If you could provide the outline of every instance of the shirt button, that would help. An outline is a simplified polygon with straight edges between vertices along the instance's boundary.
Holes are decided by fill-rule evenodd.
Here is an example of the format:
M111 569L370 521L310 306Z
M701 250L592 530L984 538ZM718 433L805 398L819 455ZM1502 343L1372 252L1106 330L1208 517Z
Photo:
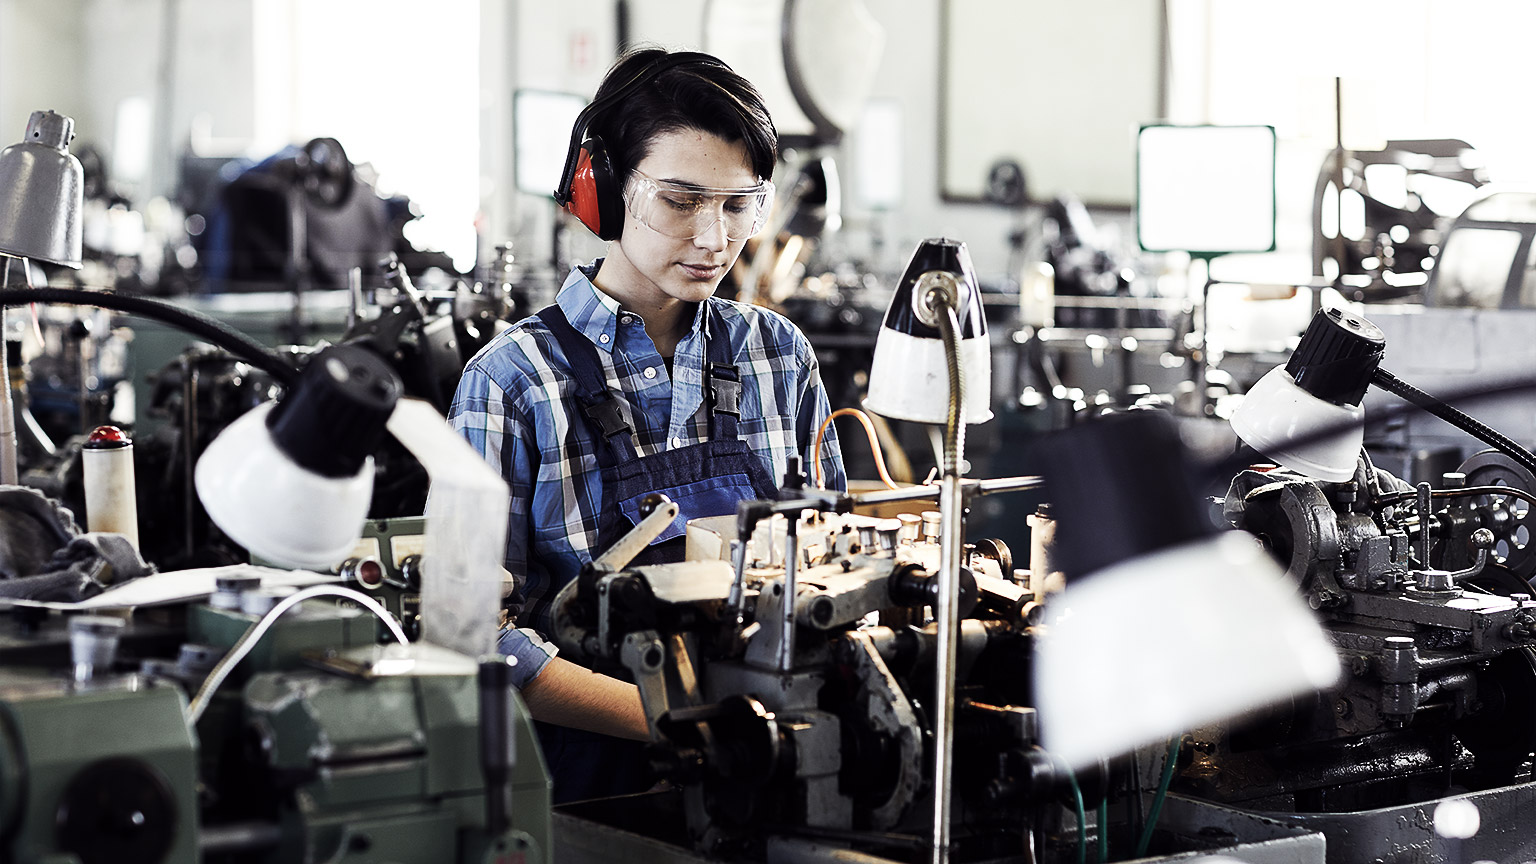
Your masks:
M683 447L682 439L679 437L675 437L672 441L672 445L675 449Z
M599 341L605 344L610 341L610 337L605 333L599 336Z
M648 367L644 369L643 375L646 379L655 379L657 374L654 367Z

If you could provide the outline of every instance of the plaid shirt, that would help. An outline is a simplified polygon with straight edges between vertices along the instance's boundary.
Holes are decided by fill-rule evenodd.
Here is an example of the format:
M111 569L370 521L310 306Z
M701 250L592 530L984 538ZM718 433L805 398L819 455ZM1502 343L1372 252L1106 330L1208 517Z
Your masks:
M549 605L559 587L576 576L581 564L605 550L596 547L602 485L596 453L600 445L575 403L575 386L567 360L552 334L538 317L528 317L497 336L468 363L450 408L448 421L501 472L512 488L505 565L518 584L509 604L521 625L550 633ZM677 344L671 376L638 317L591 283L600 261L572 271L556 299L572 326L596 346L608 386L622 397L641 457L702 442L708 435L708 412L704 404L703 304L699 305L690 332ZM787 318L764 308L711 297L728 332L710 334L710 339L728 339L743 383L738 435L764 463L775 482L781 482L789 455L799 453L808 469L815 433L830 411L814 352L803 334ZM835 431L829 426L822 446L822 470L829 488L844 489L846 482Z

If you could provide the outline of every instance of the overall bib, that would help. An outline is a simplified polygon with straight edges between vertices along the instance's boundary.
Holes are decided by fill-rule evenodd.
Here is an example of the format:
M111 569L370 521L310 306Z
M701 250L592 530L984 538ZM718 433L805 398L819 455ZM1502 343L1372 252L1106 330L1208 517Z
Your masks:
M556 338L571 368L579 408L599 442L596 450L603 490L596 549L601 552L615 543L640 520L640 502L648 493L661 492L679 505L679 515L663 533L631 562L631 566L676 562L683 560L686 521L695 518L734 514L739 500L776 498L778 490L762 460L737 436L742 382L730 354L724 321L707 300L703 331L705 342L705 406L709 416L709 439L686 447L640 456L634 444L634 428L623 415L623 397L607 388L597 348L571 325L558 305L549 306L537 314ZM645 791L651 784L644 769L643 744L539 722L540 739L554 782L553 803Z

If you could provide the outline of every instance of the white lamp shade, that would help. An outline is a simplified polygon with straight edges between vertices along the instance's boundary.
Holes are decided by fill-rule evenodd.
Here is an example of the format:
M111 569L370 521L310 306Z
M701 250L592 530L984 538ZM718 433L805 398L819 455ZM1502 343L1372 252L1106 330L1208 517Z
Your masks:
M333 479L297 466L275 446L265 421L276 403L268 402L242 415L212 442L195 465L195 488L212 521L235 541L263 559L289 567L320 569L336 566L352 550L360 534L371 498L374 470L371 456L356 475Z
M889 418L931 424L946 423L949 395L948 369L943 341L915 336L883 328L878 337L870 372L868 393L863 402L864 408ZM963 372L964 420L970 425L991 420L990 399L991 390L990 348L985 335L960 340L960 361Z
M1259 380L1246 395L1231 419L1232 428L1243 441L1276 463L1310 477L1331 482L1342 482L1353 478L1364 435L1362 421L1364 410L1360 405L1338 405L1313 396L1296 383L1284 366L1277 366ZM1304 441L1322 430L1353 423L1347 430L1316 440Z
M1057 613L1037 645L1035 679L1043 746L1076 769L1211 723L1228 719L1334 684L1341 670L1336 650L1290 580L1249 534L1229 531L1126 561L1073 581L1050 603Z

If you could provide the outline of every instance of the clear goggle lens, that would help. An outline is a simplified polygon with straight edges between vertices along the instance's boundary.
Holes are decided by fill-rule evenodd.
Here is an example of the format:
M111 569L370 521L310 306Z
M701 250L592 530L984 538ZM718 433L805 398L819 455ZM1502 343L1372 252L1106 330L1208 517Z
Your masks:
M772 181L763 181L752 187L729 189L694 186L653 179L637 172L626 191L625 199L631 214L644 225L664 235L679 239L692 239L712 230L717 222L724 225L726 239L730 241L744 240L758 234L766 225L774 194Z

